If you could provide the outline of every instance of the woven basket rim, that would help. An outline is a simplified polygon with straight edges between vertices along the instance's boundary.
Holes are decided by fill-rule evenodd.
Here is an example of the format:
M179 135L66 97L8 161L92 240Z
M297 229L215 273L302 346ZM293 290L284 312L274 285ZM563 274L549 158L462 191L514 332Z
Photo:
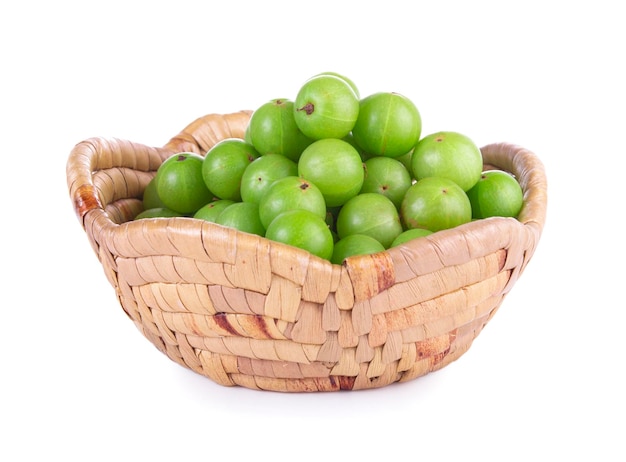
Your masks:
M474 231L478 228L491 228L499 231L502 226L521 227L530 232L531 238L538 242L545 223L547 200L547 183L543 164L534 153L518 145L505 142L498 142L481 147L485 165L511 172L521 181L525 196L523 209L517 218L508 218L496 217L470 222L452 229L437 232L425 239L418 239L384 251L386 253L397 254L408 248L416 248L427 245L442 246L442 240L448 239L454 234L465 231ZM90 177L92 170L90 159L78 159L85 154L79 147L88 145L91 151L104 150L117 151L119 143L125 141L114 138L94 137L84 140L73 149L67 162L68 186L72 195L75 211L83 227L85 227L85 215L90 214L97 215L91 222L97 227L92 232L96 234L117 232L126 234L129 228L141 227L144 223L129 221L117 224L109 217L99 199L97 192L88 180L79 185L72 182L72 171L83 170L82 175L83 180ZM150 147L140 143L130 142L134 150L131 155L143 149L152 149L159 160L146 168L154 175L160 163L173 153L185 151L205 153L208 145L203 148L194 135L199 125L209 123L221 114L209 114L195 120L184 128L163 147ZM245 234L235 230L226 230L220 225L184 217L151 219L153 228L172 228L178 222L184 222L186 227L196 227L217 236L224 236L230 239ZM271 244L284 250L299 253L302 258L317 258L304 250L278 243ZM250 116L253 111L243 110L238 112L222 115L226 117ZM257 245L257 239L239 239L240 243L247 242L251 245ZM356 255L347 259L352 261L364 258ZM333 264L324 260L322 264ZM110 167L115 167L114 160Z
M198 118L184 128L163 147L154 147L115 138L96 137L87 139L77 144L70 154L67 164L68 186L73 200L75 212L96 247L104 242L113 242L116 235L126 236L149 223L151 231L185 229L185 233L194 228L198 234L211 234L213 240L222 243L236 239L237 245L252 248L268 240L263 237L252 235L213 223L186 217L157 218L133 221L131 215L119 224L110 218L91 179L94 172L93 157L103 152L110 156L108 167L136 168L153 176L161 162L174 153L186 151L204 154L212 144L226 137L243 137L244 126L232 128L233 120L247 120L253 111L243 110L234 113L224 114L211 114ZM404 259L402 254L408 252L423 252L424 247L447 248L450 242L469 233L485 235L485 239L497 240L502 233L512 233L523 238L524 246L534 249L538 243L545 224L547 203L547 182L543 163L534 153L518 145L506 142L484 145L481 149L485 165L512 173L521 183L525 196L522 210L517 218L494 217L470 222L453 228L436 232L424 239L416 239L381 252L393 260ZM299 259L315 261L322 266L341 266L315 256L304 250L276 242L270 242L271 246L283 253L292 253ZM196 135L198 127L224 119L229 131L225 134L217 131L213 141L199 140ZM154 157L148 165L136 166L132 158L147 150ZM362 265L373 257L367 255L348 257L342 266L353 264Z
M517 218L492 217L487 219L472 221L454 228L433 233L426 239L418 239L384 251L384 253L398 253L407 248L418 248L425 245L441 246L442 240L448 239L454 234L465 231L474 231L480 228L492 228L500 231L502 226L525 229L532 234L532 238L538 242L546 220L547 185L543 164L532 152L515 144L500 142L481 147L485 163L491 167L507 171L521 179L525 195L533 194L531 198L525 197L524 207ZM118 233L127 234L130 229L144 226L147 220L151 222L151 228L175 228L177 223L184 223L185 228L196 227L202 232L211 233L216 237L223 236L226 240L246 235L246 239L239 239L240 244L247 242L253 246L257 245L257 238L236 230L228 229L218 224L186 217L155 218L117 223L110 218L98 198L97 192L91 184L76 185L69 183L69 188L73 191L74 209L83 227L87 226L84 218L89 214L95 215L91 221L96 227L92 233ZM120 139L90 138L77 145L96 145L103 149L116 145ZM304 258L318 258L303 250L275 242L271 244L285 251L297 252ZM170 155L181 151L172 148L170 142L170 147L153 148L162 161ZM77 154L75 149L68 160L68 179L71 171L77 168L75 160ZM85 170L82 175L91 176L91 171L86 165L80 165ZM155 174L158 164L151 166L151 172ZM364 257L354 256L348 260L356 260ZM333 264L323 259L322 264ZM144 145L132 143L135 147ZM259 237L262 241L267 238Z

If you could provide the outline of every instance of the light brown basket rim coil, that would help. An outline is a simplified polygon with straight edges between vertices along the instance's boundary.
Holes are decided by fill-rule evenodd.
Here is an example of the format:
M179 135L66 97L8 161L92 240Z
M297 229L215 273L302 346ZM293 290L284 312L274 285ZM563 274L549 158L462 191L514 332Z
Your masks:
M381 387L396 382L407 381L435 371L460 357L493 315L524 270L538 244L546 219L547 187L544 165L533 152L511 143L494 143L481 148L486 168L498 168L514 174L524 190L524 206L518 218L494 218L474 221L450 230L441 231L373 255L351 257L339 266L296 248L211 223L184 217L131 220L141 210L141 193L165 158L182 151L204 154L218 141L232 137L243 138L251 110L225 114L209 114L192 122L162 148L125 140L93 137L75 145L67 161L67 185L77 216L123 308L144 336L172 360L222 385L287 392L353 390Z

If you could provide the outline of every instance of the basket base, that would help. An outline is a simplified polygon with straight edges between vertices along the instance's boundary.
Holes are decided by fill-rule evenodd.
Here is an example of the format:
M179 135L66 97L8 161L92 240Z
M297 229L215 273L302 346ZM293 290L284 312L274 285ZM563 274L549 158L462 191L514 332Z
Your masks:
M467 324L439 336L402 345L402 355L388 364L383 364L384 347L374 350L370 360L357 363L358 347L344 350L340 359L334 362L299 362L257 358L250 354L245 355L210 351L193 345L199 343L199 338L173 333L173 342L166 342L162 336L154 334L141 323L135 323L144 336L160 351L173 361L220 385L228 387L240 387L257 390L294 393L311 392L352 391L381 388L395 383L411 381L441 369L461 357L500 307L499 302L491 311ZM346 368L349 363L352 370L350 375L337 373Z

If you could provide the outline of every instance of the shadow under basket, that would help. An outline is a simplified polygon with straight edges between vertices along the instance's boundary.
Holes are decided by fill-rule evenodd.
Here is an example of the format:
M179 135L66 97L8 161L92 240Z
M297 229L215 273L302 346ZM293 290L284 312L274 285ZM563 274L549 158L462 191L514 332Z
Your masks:
M74 209L124 311L148 340L170 359L222 385L285 392L309 392L369 389L411 380L446 366L466 352L521 275L536 249L544 225L547 205L547 183L543 164L533 153L521 147L501 142L481 148L485 166L510 172L518 178L524 192L524 206L518 218L489 218L432 234L376 254L347 258L343 265L337 265L290 246L205 221L185 217L132 220L142 209L142 193L161 163L172 154L185 151L204 155L217 141L232 137L243 138L251 110L228 114L210 114L193 121L163 147L152 147L123 139L90 138L74 146L67 161L67 183Z

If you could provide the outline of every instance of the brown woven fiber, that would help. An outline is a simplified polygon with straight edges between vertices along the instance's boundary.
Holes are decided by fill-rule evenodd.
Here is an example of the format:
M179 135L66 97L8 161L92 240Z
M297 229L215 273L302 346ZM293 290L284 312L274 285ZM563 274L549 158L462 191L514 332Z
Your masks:
M306 392L368 389L411 380L444 367L461 356L492 317L531 259L543 230L547 204L547 183L542 162L531 151L503 142L482 147L484 163L515 174L524 191L524 206L518 218L494 218L476 221L412 241L378 254L348 258L343 265L334 265L303 250L201 220L177 217L131 221L142 209L141 194L163 160L176 152L195 152L203 155L219 140L232 137L242 138L251 112L245 111L224 115L210 114L191 123L162 148L119 139L92 138L75 145L67 161L68 187L78 218L124 310L144 336L170 359L222 385L286 392Z

